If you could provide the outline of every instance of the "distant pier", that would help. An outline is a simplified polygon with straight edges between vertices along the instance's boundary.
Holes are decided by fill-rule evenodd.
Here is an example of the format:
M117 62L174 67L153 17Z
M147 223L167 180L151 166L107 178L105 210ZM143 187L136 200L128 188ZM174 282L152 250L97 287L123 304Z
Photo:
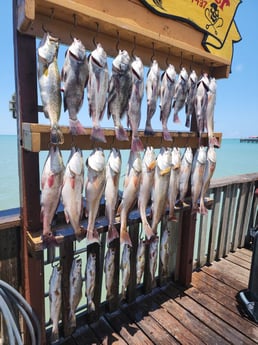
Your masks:
M240 143L258 143L258 136L253 137L243 138L240 139Z

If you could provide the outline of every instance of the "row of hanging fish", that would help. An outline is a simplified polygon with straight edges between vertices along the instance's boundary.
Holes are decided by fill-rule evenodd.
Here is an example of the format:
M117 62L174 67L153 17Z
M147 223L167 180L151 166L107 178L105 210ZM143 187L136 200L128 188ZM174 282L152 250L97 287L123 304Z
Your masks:
M126 50L120 50L118 54L114 59L112 65L112 72L110 76L107 64L107 54L99 42L87 59L86 50L81 41L75 38L67 50L63 67L60 74L58 68L57 59L59 44L59 40L46 32L38 48L38 76L41 99L45 116L49 118L51 130L50 139L51 144L63 144L63 135L59 127L62 97L61 90L63 94L64 111L68 110L70 131L73 135L84 134L84 129L77 116L82 106L84 98L84 91L87 86L89 114L92 120L92 129L91 138L96 141L107 142L100 124L106 110L108 118L112 117L117 140L128 141L128 135L120 121L127 114L127 125L132 131L132 140L131 147L132 151L143 151L144 147L138 135L138 130L141 119L141 106L144 93L144 67L140 57L134 56L132 60ZM162 125L164 140L171 141L171 137L168 130L168 119L173 108L173 122L180 123L179 112L185 106L186 120L186 127L190 127L191 116L195 113L199 135L207 128L210 145L219 145L213 133L214 129L214 111L216 100L216 80L205 74L198 78L194 70L189 75L183 66L178 76L173 65L169 64L166 70L162 75L157 61L154 59L147 75L146 86L147 106L145 130L145 135L154 135L151 122L160 98L160 118Z
M69 279L69 314L68 319L70 328L73 329L76 327L76 311L83 294L83 283L85 279L85 295L87 298L87 305L88 311L95 311L95 305L94 301L95 293L96 275L98 274L96 268L96 254L91 252L87 256L87 261L85 269L85 278L83 278L82 271L82 259L79 257L75 257L72 262ZM53 266L49 282L50 317L52 324L51 342L53 343L59 340L59 330L58 326L61 312L62 298L62 267L58 264ZM115 248L109 247L106 252L103 265L105 275L106 297L107 301L111 300L114 296L112 289L114 281L115 267ZM124 245L122 250L120 266L121 274L121 302L125 299L131 273L130 260L131 251L130 246ZM168 277L169 243L169 232L166 228L163 232L160 247L160 259L163 277ZM145 260L146 240L140 239L138 245L136 259L136 285L141 283L145 268ZM155 277L157 268L158 250L159 239L157 235L150 243L149 250L149 268L151 279L151 283L154 288L155 285Z
M118 149L112 149L106 162L103 149L95 148L86 160L87 172L87 177L84 183L84 163L81 149L73 147L65 168L61 153L57 145L52 145L43 169L41 181L41 214L43 225L43 241L47 244L57 241L52 231L51 226L60 198L63 204L66 222L71 224L77 239L82 240L86 234L87 245L99 241L99 235L95 225L102 195L105 199L105 212L108 222L107 244L111 243L115 239L119 237L122 244L132 245L127 228L129 213L133 208L138 207L145 235L149 240L156 235L158 224L168 208L169 212L169 220L175 220L174 210L176 205L184 203L190 180L191 183L192 212L200 211L203 215L207 213L204 202L205 195L209 187L210 180L216 167L216 151L212 145L208 149L202 146L197 150L194 157L191 147L186 148L182 158L180 148L161 148L157 157L153 147L147 147L142 158L139 152L130 151L124 179L121 201L117 208L119 183L121 172L121 155ZM87 229L80 225L83 213L83 193L84 187L86 200L85 215L87 219ZM120 215L120 235L114 224L115 217ZM147 207L151 204L151 225L147 218Z

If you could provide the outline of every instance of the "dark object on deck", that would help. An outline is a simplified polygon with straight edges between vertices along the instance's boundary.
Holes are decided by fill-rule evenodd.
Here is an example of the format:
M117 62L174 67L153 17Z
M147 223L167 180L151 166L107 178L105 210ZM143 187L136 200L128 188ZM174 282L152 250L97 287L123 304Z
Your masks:
M245 243L245 247L252 250L254 249L254 242L255 236L258 231L258 226L254 226L256 227L249 228L249 230L246 236Z
M249 280L249 284L248 289L243 290L241 291L237 294L237 298L239 302L243 308L250 318L254 320L257 324L258 322L258 231L256 231L254 237L253 253L252 258L251 268Z

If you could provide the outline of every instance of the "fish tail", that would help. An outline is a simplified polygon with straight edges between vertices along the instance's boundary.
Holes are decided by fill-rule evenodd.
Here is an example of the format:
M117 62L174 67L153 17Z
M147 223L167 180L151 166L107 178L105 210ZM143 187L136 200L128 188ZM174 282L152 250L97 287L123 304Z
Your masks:
M87 246L91 245L89 244L97 243L99 244L100 242L98 232L94 229L93 231L89 231L88 229L86 237Z
M174 123L180 123L180 119L179 118L178 113L174 113L173 120Z
M91 300L89 300L88 303L88 307L89 311L95 311L95 303Z
M51 344L59 341L59 333L58 326L54 326L54 324L52 328L51 339Z
M115 127L115 129L116 139L120 141L127 141L129 140L127 134L125 130L122 126L118 126L120 127Z
M107 240L107 244L109 244L114 240L117 238L119 238L119 234L115 226L112 224L113 225L109 225L108 230Z
M78 119L76 120L69 119L69 123L70 131L72 135L84 135L86 133L84 128L83 127L81 123Z
M75 232L75 236L78 241L81 241L84 237L85 239L86 232L86 228L85 230L83 226L80 226Z
M121 229L120 236L120 244L129 245L131 247L132 247L132 243L129 235L127 231L126 230L122 231Z
M132 140L131 146L131 150L134 152L143 151L144 149L143 143L142 142L140 138L138 137L133 137Z
M50 139L51 144L57 145L62 144L63 144L64 140L63 134L58 126L54 126L51 128Z
M185 127L188 127L189 129L190 125L190 115L186 115L186 118Z
M76 326L76 316L74 312L72 311L70 311L69 316L69 324L70 328L75 328Z
M151 125L146 125L144 132L144 133L146 136L150 136L154 135L154 132Z
M219 148L220 146L220 145L216 137L215 136L211 136L210 138L209 136L209 146L215 147Z
M142 223L145 234L148 240L150 240L154 235L153 231L148 222L147 221L143 223Z
M104 133L101 127L93 126L92 129L91 135L91 139L94 140L101 142L106 143L106 139L104 135Z
M164 127L163 132L163 139L166 141L172 141L171 135L170 134L167 128L166 130Z
M202 201L200 201L200 204L199 211L201 215L207 215L208 214L208 210L207 209Z

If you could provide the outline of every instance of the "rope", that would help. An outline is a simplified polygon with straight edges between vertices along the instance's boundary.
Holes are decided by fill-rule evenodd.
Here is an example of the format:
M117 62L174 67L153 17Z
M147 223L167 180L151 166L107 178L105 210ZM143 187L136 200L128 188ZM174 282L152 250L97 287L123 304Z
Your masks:
M41 345L40 325L38 320L36 316L31 307L19 292L12 287L4 281L0 280L0 315L2 314L3 319L5 322L8 337L10 345L22 345L23 343L22 337L20 333L19 326L19 314L22 316L27 326L31 339L31 345Z

